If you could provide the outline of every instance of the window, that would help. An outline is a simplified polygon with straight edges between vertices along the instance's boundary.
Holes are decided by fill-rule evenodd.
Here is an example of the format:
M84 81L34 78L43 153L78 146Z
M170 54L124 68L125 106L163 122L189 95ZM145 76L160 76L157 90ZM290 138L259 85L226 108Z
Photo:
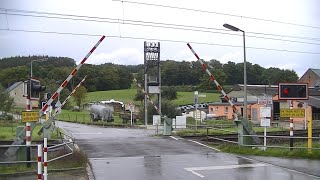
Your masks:
M228 112L229 107L226 106L225 109L225 114L229 113Z

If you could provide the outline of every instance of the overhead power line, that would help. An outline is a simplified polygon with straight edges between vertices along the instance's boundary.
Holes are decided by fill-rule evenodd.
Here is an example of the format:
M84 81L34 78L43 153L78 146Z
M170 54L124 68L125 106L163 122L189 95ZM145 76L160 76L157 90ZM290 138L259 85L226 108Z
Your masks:
M58 16L62 16L84 18L91 19L96 20L94 19L101 20L113 20L120 21L120 19L111 18L103 17L91 16L77 15L69 14L55 13L36 11L32 11L16 9L12 9L0 8L0 11L4 11L0 14L7 14L10 12L17 12L29 14L40 14ZM205 29L213 30L226 31L230 31L223 28L218 28L199 26L195 26L179 24L172 24L156 22L145 21L137 20L126 19L126 21L130 22L134 22L149 23L161 25L170 25L175 26L192 28ZM320 38L313 37L299 36L294 36L277 34L267 33L256 32L246 31L247 34L253 34L260 35L273 36L285 38L289 38L302 39L309 40L320 41ZM46 16L44 17L48 17L50 16Z
M159 41L163 42L184 43L188 43L204 45L216 46L229 47L239 48L243 48L243 46L225 44L211 43L206 42L188 41L190 42L185 41L168 39L149 38L143 37L128 36L110 35L106 35L106 37L111 38L129 39L138 40ZM85 36L102 36L102 34L98 34L80 33L67 32L47 31L34 30L18 29L7 29L1 28L0 30L3 31L23 32L32 33L56 34L63 35ZM294 50L268 48L258 47L246 46L247 49L265 50L270 51L285 52L292 53L311 54L316 55L320 55L320 52L297 51Z
M316 29L320 29L320 27L302 24L293 23L289 22L280 21L269 19L259 18L247 16L238 15L234 14L223 13L214 11L203 10L199 9L194 9L190 8L180 7L165 5L151 3L139 2L133 1L117 0L113 0L111 1L116 1L124 3L128 3L141 5L150 6L160 7L167 8L183 10L197 12L212 14L222 15L227 16L233 17L244 18L254 20L269 22L283 24L297 26L308 28Z
M6 9L5 12L0 12L0 14L19 16L23 16L41 18L59 19L64 20L74 20L94 22L117 23L139 26L149 27L162 28L191 31L200 32L212 33L217 34L221 34L237 36L243 36L240 34L234 34L229 32L229 30L207 27L193 26L177 24L162 23L156 22L144 21L125 19L120 20L120 19L100 17L84 16L65 14L51 13L31 11L19 10ZM267 37L252 35L248 35L245 37L249 37L261 39L265 39L277 41L284 41L288 42L305 44L316 45L320 45L319 43L317 43L302 41L293 40ZM286 37L281 35L268 34L249 32L247 33L262 35L277 36ZM320 41L320 39L316 38L304 37L306 40ZM8 11L15 11L25 13L33 13L31 14L27 14L15 13L7 12ZM303 37L285 36L288 37L302 39ZM35 14L42 14L40 15L33 15ZM223 31L225 32L218 32Z

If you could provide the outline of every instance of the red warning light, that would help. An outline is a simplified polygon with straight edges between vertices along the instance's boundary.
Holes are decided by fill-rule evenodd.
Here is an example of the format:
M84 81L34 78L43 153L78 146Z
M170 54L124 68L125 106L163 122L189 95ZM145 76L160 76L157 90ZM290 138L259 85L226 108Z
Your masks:
M283 91L284 95L288 96L289 92L289 89L288 88L284 88Z
M308 84L304 83L279 83L278 90L279 100L304 100L308 99Z

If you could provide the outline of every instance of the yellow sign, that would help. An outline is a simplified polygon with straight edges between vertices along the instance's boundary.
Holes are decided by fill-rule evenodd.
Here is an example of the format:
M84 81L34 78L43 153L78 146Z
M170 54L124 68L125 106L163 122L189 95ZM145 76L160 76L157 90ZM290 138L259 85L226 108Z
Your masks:
M288 117L297 118L301 118L305 117L305 110L303 109L280 109L280 117Z
M38 121L39 119L39 112L37 111L23 111L22 114L22 122L31 122Z

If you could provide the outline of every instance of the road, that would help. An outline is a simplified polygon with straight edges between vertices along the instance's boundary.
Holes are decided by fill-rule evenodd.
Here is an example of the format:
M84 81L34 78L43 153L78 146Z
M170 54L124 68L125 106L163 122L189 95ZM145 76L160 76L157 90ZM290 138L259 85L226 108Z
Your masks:
M272 180L276 179L287 180L306 180L319 179L319 177L282 168L269 164L256 161L242 157L238 157L230 154L220 152L217 150L206 147L194 141L175 137L159 137L153 136L154 130L138 129L127 129L107 128L62 122L56 122L56 125L63 128L73 134L79 147L86 152L89 158L94 176L96 180L103 180L107 179L118 180L170 180L174 179L189 180L211 179L240 180L256 179L263 180Z

